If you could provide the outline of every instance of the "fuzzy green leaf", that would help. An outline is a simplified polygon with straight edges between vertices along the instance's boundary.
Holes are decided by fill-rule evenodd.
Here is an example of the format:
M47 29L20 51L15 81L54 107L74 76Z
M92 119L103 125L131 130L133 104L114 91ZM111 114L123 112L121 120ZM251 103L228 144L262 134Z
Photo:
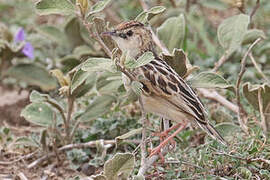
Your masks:
M34 124L47 127L48 126L52 125L53 121L53 110L47 104L43 103L31 103L25 107L21 113L21 117L22 116L28 121Z
M105 58L90 58L84 62L81 69L85 71L95 72L98 71L112 71L113 69L113 63L111 59Z
M131 86L131 87L133 91L133 93L134 91L136 95L139 96L141 95L143 86L140 82L136 81L132 81Z
M43 15L55 14L68 15L74 13L75 13L76 8L75 7L70 1L66 0L40 0L36 5L36 7L38 14Z
M88 14L87 17L88 17L93 14L96 13L100 12L101 11L109 4L111 0L100 0L93 6L92 6L91 10Z
M30 85L32 85L40 87L42 90L47 91L54 89L57 87L57 83L55 79L51 76L50 75L48 71L41 67L34 64L18 64L14 66L13 66L6 71L5 74L5 75L10 76L23 81Z
M76 71L72 79L71 84L71 94L73 94L77 89L78 88L83 84L90 75L94 76L95 79L95 73L93 73L93 74L86 71L85 71L78 69L80 70Z
M113 158L107 161L104 166L104 170L105 176L111 180L126 179L129 177L133 169L134 169L135 159L134 155L130 153L119 153L115 155L114 154Z
M258 38L260 37L262 38L266 38L265 35L265 33L261 30L255 29L251 29L249 30L245 33L245 34L243 38L242 45L244 45L252 43Z
M109 109L116 100L117 99L113 96L107 95L102 95L104 96L99 96L88 106L83 114L79 119L82 121L90 121L96 118L101 116L111 110Z
M228 88L232 87L223 77L217 74L210 72L201 72L201 73L191 78L189 81L192 86L192 87L197 88Z
M227 51L228 54L230 54L236 50L240 46L242 42L246 32L247 32L247 28L250 21L250 19L248 15L240 14L228 18L226 19L219 25L217 33L219 42L223 48Z
M66 35L69 41L69 44L74 48L78 46L83 45L85 44L83 39L81 35L81 29L80 22L77 17L72 17L74 18L69 19L66 25L64 30L65 30Z
M66 36L61 30L54 26L44 25L42 26L37 29L39 33L43 35L53 41L58 43L62 45L67 45L67 38Z
M152 52L147 52L145 53L136 60L134 58L130 57L129 58L128 54L125 62L125 67L128 68L136 68L147 64L153 60L155 59L155 58Z
M173 17L169 18L158 28L157 27L157 32L158 36L160 39L166 46L169 50L171 52L172 52L174 48L181 48L185 35L185 19L183 14L182 14L177 17Z
M137 128L139 129L134 129L122 135L115 138L117 140L123 140L128 138L137 134L140 134L142 132L142 128Z
M139 14L135 19L135 20L140 22L145 23L155 16L156 15L157 15L165 11L167 9L163 6L156 6L154 7L153 7L147 11L145 11Z

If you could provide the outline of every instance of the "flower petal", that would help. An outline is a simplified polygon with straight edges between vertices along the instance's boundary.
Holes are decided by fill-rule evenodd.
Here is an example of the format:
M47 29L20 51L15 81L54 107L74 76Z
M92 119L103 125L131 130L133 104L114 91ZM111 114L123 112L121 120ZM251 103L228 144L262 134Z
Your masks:
M20 28L16 34L15 37L15 42L19 42L24 41L25 37L25 33L23 28Z
M26 43L23 49L22 48L22 53L26 56L32 60L34 59L34 49L32 45L30 44L32 43L27 42Z

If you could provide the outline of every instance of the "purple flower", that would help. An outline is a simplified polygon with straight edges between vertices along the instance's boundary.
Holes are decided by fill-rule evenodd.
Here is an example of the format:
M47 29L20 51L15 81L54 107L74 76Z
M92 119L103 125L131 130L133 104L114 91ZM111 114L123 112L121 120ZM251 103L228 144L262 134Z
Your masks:
M32 60L34 59L34 49L32 45L30 44L32 43L26 42L22 50L23 54Z
M32 60L34 59L34 49L32 45L30 44L32 43L26 42L22 50L22 53L26 56ZM20 28L16 34L15 37L15 43L23 42L25 39L25 33L23 28Z
M18 32L16 33L15 40L16 44L18 42L24 41L25 37L25 33L23 28L20 28Z

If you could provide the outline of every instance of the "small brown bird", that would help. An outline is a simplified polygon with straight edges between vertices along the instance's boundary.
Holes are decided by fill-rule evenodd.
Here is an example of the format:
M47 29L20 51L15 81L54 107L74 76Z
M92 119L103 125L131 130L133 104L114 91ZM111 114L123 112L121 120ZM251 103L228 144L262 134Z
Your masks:
M227 143L208 121L206 117L206 111L202 103L193 90L168 64L163 60L158 57L155 51L155 47L150 30L141 23L136 21L130 21L119 24L113 31L103 33L103 35L109 35L115 41L122 52L126 52L136 60L139 57L145 52L150 51L154 54L155 59L145 65L132 70L131 74L143 85L143 91L141 96L144 108L148 112L156 114L164 118L169 119L177 123L176 125L168 130L177 129L175 132L152 151L151 155L159 153L162 147L163 147L186 126L189 121L200 126L204 130L213 138L226 145Z

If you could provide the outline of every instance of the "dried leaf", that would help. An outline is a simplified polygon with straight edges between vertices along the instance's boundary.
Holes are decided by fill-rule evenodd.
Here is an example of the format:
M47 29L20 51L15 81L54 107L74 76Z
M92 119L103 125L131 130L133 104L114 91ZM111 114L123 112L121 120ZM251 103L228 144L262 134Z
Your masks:
M174 49L172 55L168 55L163 53L161 55L163 60L165 60L168 64L169 65L182 77L187 73L187 61L188 63L187 57L185 53L182 49Z

